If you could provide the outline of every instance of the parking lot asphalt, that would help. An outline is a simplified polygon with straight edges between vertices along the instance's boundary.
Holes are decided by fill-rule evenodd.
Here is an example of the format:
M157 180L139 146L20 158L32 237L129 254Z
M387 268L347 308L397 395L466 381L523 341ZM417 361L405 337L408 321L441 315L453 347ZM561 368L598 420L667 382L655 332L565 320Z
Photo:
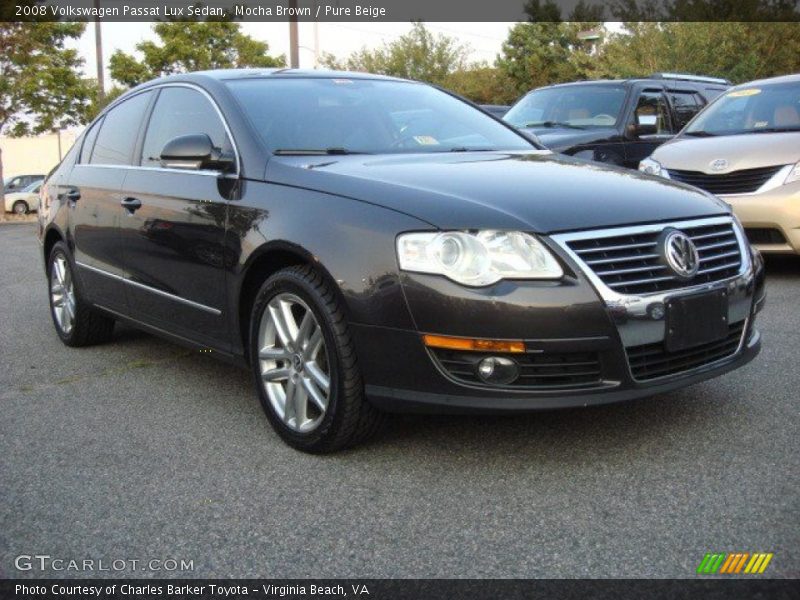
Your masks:
M74 350L61 345L50 322L45 284L32 224L0 225L0 287L4 304L0 315L0 576L365 577L692 577L705 552L774 552L766 577L800 577L800 472L798 434L800 410L800 259L768 260L768 303L758 323L765 348L750 365L717 379L644 401L510 417L460 416L403 416L393 417L384 435L367 445L332 456L307 456L286 447L268 426L246 372L129 328L118 327L112 344ZM68 560L191 560L195 570L106 572L16 571L14 557L37 554Z

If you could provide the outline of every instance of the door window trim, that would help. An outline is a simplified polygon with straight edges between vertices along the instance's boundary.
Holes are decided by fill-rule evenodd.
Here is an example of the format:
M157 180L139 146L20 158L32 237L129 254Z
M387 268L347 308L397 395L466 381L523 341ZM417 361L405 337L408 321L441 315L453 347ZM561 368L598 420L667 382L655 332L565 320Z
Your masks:
M236 164L236 173L224 173L218 170L195 170L161 167L151 167L139 165L87 164L77 163L76 167L110 168L121 169L136 169L150 171L175 173L228 178L239 178L241 171L241 160L236 142L228 123L214 98L203 88L194 84L183 82L169 82L150 87L125 97L123 101L127 100L143 93L152 92L158 92L152 104L146 112L146 117L140 125L140 131L142 136L146 135L146 130L158 99L161 89L168 87L183 87L198 91L209 101L220 119L232 145ZM101 117L104 121L106 114L121 102L110 107ZM140 145L137 137L137 147Z

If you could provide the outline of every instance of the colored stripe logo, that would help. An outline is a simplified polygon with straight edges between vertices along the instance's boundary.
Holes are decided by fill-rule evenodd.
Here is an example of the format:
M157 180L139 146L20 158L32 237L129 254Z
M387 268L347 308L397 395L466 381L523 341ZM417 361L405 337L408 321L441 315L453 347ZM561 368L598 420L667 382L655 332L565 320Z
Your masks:
M707 553L697 568L697 574L763 574L773 557L773 553L758 553L736 552L734 553Z

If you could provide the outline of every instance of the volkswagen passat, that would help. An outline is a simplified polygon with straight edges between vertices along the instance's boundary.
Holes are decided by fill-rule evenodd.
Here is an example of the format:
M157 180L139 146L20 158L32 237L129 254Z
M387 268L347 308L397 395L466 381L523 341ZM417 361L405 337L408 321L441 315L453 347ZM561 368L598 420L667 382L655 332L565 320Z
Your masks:
M115 101L94 121L44 185L39 223L53 319L59 338L70 347L108 341L117 319L250 367L262 406L275 430L293 447L312 452L331 451L360 441L376 429L385 410L516 411L595 404L650 396L716 376L751 361L761 346L753 321L763 299L763 266L728 207L710 194L647 176L553 155L467 102L424 84L362 74L239 70L175 76L141 85Z

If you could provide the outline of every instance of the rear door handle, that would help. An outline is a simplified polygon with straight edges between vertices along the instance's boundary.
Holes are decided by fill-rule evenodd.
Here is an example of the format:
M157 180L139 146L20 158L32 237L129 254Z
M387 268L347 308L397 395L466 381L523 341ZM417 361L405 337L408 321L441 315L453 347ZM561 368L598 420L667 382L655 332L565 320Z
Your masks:
M121 201L121 205L131 213L135 212L136 210L140 208L142 204L140 200L137 198L130 197L126 197Z
M74 188L69 190L66 194L66 198L70 201L74 202L78 201L81 197L80 191Z

